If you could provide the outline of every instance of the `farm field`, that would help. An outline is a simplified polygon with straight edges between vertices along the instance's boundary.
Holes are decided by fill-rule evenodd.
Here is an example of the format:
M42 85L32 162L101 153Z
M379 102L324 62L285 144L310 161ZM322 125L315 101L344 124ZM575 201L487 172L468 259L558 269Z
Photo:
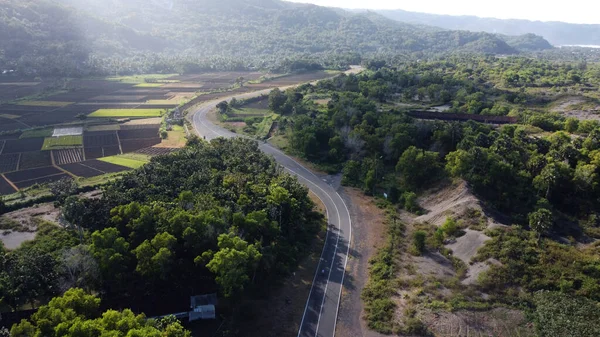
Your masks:
M105 172L99 170L86 165L86 162L80 163L72 163L68 164L60 165L60 168L70 173L79 177L88 178L99 176L105 174Z
M51 166L52 162L51 153L47 151L37 151L33 152L24 152L20 154L19 166L19 170L23 170L41 167L47 166Z
M94 118L102 117L106 118L113 117L155 117L160 116L165 112L160 109L99 109L88 115L88 117L96 117Z
M99 160L105 162L127 167L134 169L142 166L149 161L149 157L142 154L124 154L126 155L113 156L100 158Z
M51 137L45 138L42 148L42 150L56 150L75 147L81 147L83 143L83 136L64 136L60 137Z
M54 159L54 161L57 165L61 165L80 162L84 160L83 154L83 150L80 148L76 149L54 150L51 152Z
M16 191L8 182L4 177L0 175L0 195L6 195L11 194L16 192Z
M51 89L52 82L26 80L4 81L0 87L0 173L5 175L8 188L0 188L0 195L15 193L13 186L33 192L44 188L27 189L28 187L53 181L65 176L70 177L96 178L102 175L112 175L138 166L152 156L167 154L185 146L186 138L185 130L177 125L167 132L167 138L161 139L158 135L164 113L184 103L183 109L193 104L235 94L294 84L331 76L325 72L287 76L275 75L266 81L261 72L240 72L232 71L181 75L173 74L157 74L111 77L103 79L69 79L59 90ZM246 117L266 115L267 101L236 112ZM237 83L241 77L244 82L242 86ZM138 158L126 157L137 154ZM105 161L99 159L111 157Z
M10 154L0 155L0 173L4 173L9 172L16 171L18 166L20 154L16 153L14 154Z

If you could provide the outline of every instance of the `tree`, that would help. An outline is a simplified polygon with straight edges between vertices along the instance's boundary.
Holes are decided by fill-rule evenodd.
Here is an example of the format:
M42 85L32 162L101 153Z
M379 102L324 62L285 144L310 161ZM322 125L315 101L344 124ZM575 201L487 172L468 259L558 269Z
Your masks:
M243 290L245 285L250 281L249 273L254 271L262 255L259 251L260 246L248 243L233 233L221 234L218 238L218 244L219 250L215 253L211 251L204 252L201 257L196 257L196 262L208 261L206 266L209 270L217 275L216 280L220 286L224 295L230 297Z
M122 274L127 270L127 265L130 259L129 244L124 238L120 236L117 229L111 227L100 231L96 231L92 234L91 239L90 251L98 263L101 272L105 280L116 279L118 280Z
M269 103L269 109L277 113L281 113L281 110L284 104L286 103L287 99L286 94L282 93L277 87L270 92L268 99Z
M578 130L579 124L579 120L575 118L567 118L565 121L565 130L570 133L574 133Z
M356 186L360 183L361 179L361 166L359 162L352 160L348 160L344 165L342 173L342 183L346 185L352 186Z
M544 234L552 228L553 223L553 219L552 212L547 209L542 208L533 212L528 215L530 228L538 234L538 236Z
M540 336L565 337L577 337L600 336L600 313L597 302L584 298L560 293L558 292L540 291L534 294L535 313L533 313L536 330Z
M423 231L416 231L413 235L413 245L417 253L420 255L425 251L425 242L427 235L427 233Z
M64 251L59 262L59 267L61 278L61 288L65 291L71 288L82 288L88 291L95 289L99 284L100 272L98 264L92 255L88 246L80 245Z
M416 193L408 191L403 193L401 198L402 198L404 205L404 209L410 212L415 212L419 210L420 208L417 202L417 197Z
M61 297L53 298L48 305L40 307L38 311L32 315L29 320L23 320L11 328L11 337L29 337L34 336L57 337L108 336L121 337L132 336L167 337L191 337L190 332L185 330L178 321L171 318L156 320L147 320L143 314L135 315L129 308L122 311L110 310L100 314L100 299L93 295L86 294L82 289L72 288Z
M61 203L69 196L73 194L77 190L77 185L75 181L71 178L63 178L59 180L50 184L49 185L51 193L55 196L57 200Z
M442 231L448 236L454 236L458 230L458 225L455 219L450 217L447 217L444 223L441 227Z
M441 172L441 165L438 160L438 154L435 152L424 151L411 146L401 156L396 166L396 171L402 174L402 176L408 187L413 188L421 188L425 186L435 179L439 179L439 175Z
M156 235L152 240L146 240L133 251L138 261L136 271L145 276L158 276L163 279L167 277L174 255L171 250L177 241L175 237L167 232L164 232Z
M217 108L221 114L225 114L230 110L229 105L227 102L228 101L220 101L216 106Z

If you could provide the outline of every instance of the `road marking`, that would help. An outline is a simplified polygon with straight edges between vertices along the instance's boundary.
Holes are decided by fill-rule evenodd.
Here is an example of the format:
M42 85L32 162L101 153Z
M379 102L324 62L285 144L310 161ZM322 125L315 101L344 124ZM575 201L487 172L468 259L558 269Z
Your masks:
M317 336L326 294L331 277L331 272L338 251L338 247L342 224L340 213L336 203L328 192L308 179L303 177L297 172L289 168L283 167L287 170L302 178L319 189L328 197L335 207L338 218L338 235L327 279L317 323L315 334ZM213 107L214 102L208 102L204 107L200 107L192 117L192 121L200 122L207 130L218 136L229 138L238 137L251 139L251 138L236 134L228 134L220 131L221 127L214 124L211 126L206 124L203 119L206 115ZM344 260L344 265L338 298L334 323L333 336L335 335L339 310L344 282L352 236L352 223L350 213L345 202L338 192L334 190L339 199L345 207L349 223L349 234L347 251ZM293 162L300 168L319 180L321 179L314 173L283 152L269 144L259 144L259 148L264 145L270 149ZM320 265L319 261L311 287L299 329L298 336L300 335L312 293ZM321 255L322 261L330 231L328 224L325 242ZM200 133L194 122L193 128ZM327 217L329 220L329 211L326 206ZM322 202L324 201L317 195Z
M331 271L333 267L337 253L340 234L338 233L331 263L327 279L320 310L318 317L317 326L315 330L315 336L317 336L324 303L325 302L326 294L331 276ZM327 192L313 182L303 177L298 173L291 169L285 168L287 170L302 178L319 189L328 197L335 207L338 219L338 232L341 232L341 217L339 211L335 202ZM303 322L310 299L310 295L315 284L313 281L305 309L303 316L302 322ZM299 336L302 330L302 325L301 323L298 335ZM318 265L315 277L315 280L318 273L319 266ZM323 253L325 250L326 246L324 246ZM329 227L328 229L328 235L329 233ZM326 240L325 244L328 242ZM337 314L336 319L337 321ZM334 334L335 336L335 329Z
M347 250L345 258L344 267L342 277L340 290L338 298L338 302L335 316L336 318L334 322L333 337L335 334L337 323L339 308L341 304L341 298L343 286L344 285L345 273L347 267L349 251L350 249L352 237L352 222L350 213L347 206L345 202L336 190L336 193L343 203L345 208L348 215L349 225L349 236Z

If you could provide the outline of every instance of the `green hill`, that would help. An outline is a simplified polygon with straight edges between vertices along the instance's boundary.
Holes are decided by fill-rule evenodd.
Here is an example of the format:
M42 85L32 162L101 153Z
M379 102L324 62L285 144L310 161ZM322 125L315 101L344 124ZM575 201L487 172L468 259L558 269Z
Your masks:
M0 16L2 68L18 69L21 74L102 74L120 72L194 71L200 69L232 69L276 67L285 59L306 59L330 66L359 62L361 56L461 52L512 54L519 52L518 45L511 46L502 38L493 34L443 30L437 28L400 23L371 12L356 14L337 9L272 0L87 0L57 0L58 4L40 0L1 0Z

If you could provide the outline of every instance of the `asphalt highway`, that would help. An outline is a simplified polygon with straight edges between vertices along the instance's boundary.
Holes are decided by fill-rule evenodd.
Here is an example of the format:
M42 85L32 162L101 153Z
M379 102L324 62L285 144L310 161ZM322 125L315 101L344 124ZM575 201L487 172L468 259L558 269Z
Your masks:
M259 147L265 153L271 156L290 173L298 177L299 181L308 187L325 205L329 224L326 238L319 265L316 271L309 296L307 301L297 337L334 337L341 295L351 236L351 218L346 204L335 189L306 168L268 143L260 143ZM196 108L192 113L191 120L194 128L198 134L208 140L220 137L229 138L241 136L211 122L207 117L221 99L216 101L208 102ZM269 92L263 91L234 96L238 99L248 98Z

